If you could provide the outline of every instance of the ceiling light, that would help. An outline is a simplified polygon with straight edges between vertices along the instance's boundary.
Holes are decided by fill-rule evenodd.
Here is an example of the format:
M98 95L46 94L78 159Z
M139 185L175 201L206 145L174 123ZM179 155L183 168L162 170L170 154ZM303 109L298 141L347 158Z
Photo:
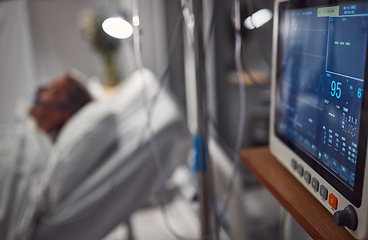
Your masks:
M273 15L271 10L267 9L261 9L245 19L243 24L247 29L251 30L255 28L259 28L260 27L272 19Z
M133 31L132 25L121 17L111 17L103 21L102 26L103 30L109 35L116 38L120 39L124 39L128 38L132 35Z

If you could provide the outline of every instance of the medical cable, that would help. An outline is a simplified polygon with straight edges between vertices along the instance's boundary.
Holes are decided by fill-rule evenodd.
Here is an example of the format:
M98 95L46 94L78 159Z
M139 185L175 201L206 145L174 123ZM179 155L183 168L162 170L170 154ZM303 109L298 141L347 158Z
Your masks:
M187 3L184 2L181 7L181 10L182 14L179 14L174 28L174 32L171 38L169 46L168 62L166 66L158 79L160 83L160 86L152 97L150 101L150 108L154 108L154 107L159 96L162 90L162 89L166 84L168 80L168 75L173 61L169 61L174 57L174 55L176 52L178 43L178 39L181 35L179 34L182 27L181 22L182 24L182 20L186 20L186 26L191 25L189 22L191 21L190 17L190 13L185 19L184 16L184 11L186 7L187 9ZM207 41L205 39L205 42L210 41L209 40L213 33L214 25L214 12L215 6L214 4L214 8L212 11L212 15L210 24L210 28L206 36ZM187 35L191 34L192 30L187 29ZM141 140L144 136L144 130L143 128L141 135ZM207 48L210 46L209 44L205 46L207 50L204 53L205 55L208 50ZM140 104L136 102L132 103L137 105ZM194 38L192 37L186 37L189 38ZM143 143L143 139L141 144L142 145Z
M174 29L174 31L170 40L169 46L169 50L167 58L167 63L165 64L165 68L163 68L162 72L158 78L160 85L156 92L152 95L150 102L150 108L153 108L161 92L163 87L165 86L168 81L168 77L171 65L174 62L169 60L172 59L176 53L177 47L179 42L178 40L181 35L180 36L180 31L182 28L181 26L183 18L182 14L179 14L176 21ZM132 111L134 111L134 109L138 108L140 103L138 102L134 102L131 106Z
M242 143L245 124L245 119L246 107L245 102L246 98L243 80L243 73L241 61L241 37L240 30L241 26L240 9L240 0L234 0L234 16L235 38L235 61L237 73L239 89L239 104L240 108L239 113L238 132L235 146L235 150L233 156L234 166L233 171L227 191L228 193L224 203L222 211L220 213L220 220L223 219L227 211L232 195L236 177L238 172L238 168L240 160L240 154Z
M233 173L229 184L227 198L225 201L223 208L220 214L220 219L222 219L227 211L233 190L235 180L239 163L239 155L241 148L242 138L244 129L245 115L245 91L243 85L242 78L241 49L240 20L240 7L239 1L236 1L234 5L235 13L235 31L236 37L235 58L237 73L237 77L239 81L240 106L237 142L236 140L235 151L233 151L234 165ZM167 75L171 64L170 60L167 67L160 78L161 85L147 107L147 99L145 99L148 120L151 118L151 109L154 105L161 91L163 86L167 81ZM192 44L193 33L190 22L191 21L186 0L181 0L184 20L187 26L186 30L188 42ZM135 52L137 60L138 69L143 69L143 64L139 44L139 29L137 32L135 43ZM156 160L161 158L160 156L157 145L154 140L151 144ZM170 225L169 230L177 239L189 239L187 238L183 238L173 231ZM208 35L212 34L213 26L213 18L211 21L211 26ZM168 225L167 214L165 209L165 219L166 225ZM250 76L251 81L256 82L251 74ZM163 184L163 177L161 173L161 184ZM151 129L150 123L148 123L147 128ZM175 31L177 32L178 27L175 27ZM244 71L248 72L248 68ZM158 167L158 169L162 169L162 167ZM181 22L178 20L177 24ZM176 43L178 41L171 41ZM173 46L171 43L169 47ZM175 33L173 36L177 36ZM161 166L161 163L157 164Z
M161 198L160 199L160 207L163 213L165 223L168 223L166 208L164 204L164 200L165 198L163 190L163 185L164 179L162 169L162 165L160 153L157 144L155 136L151 124L152 115L151 117L151 110L147 101L147 93L146 88L145 79L143 79L144 87L142 93L142 97L144 104L147 116L146 127L150 135L150 143L152 150L158 174L160 189ZM133 0L133 23L134 29L133 33L134 51L136 62L138 68L142 73L143 67L143 63L140 47L139 24L134 24L134 19L139 21L138 8L138 0ZM175 237L180 240L192 240L189 238L184 238L177 234L172 228L170 224L166 224L171 234ZM143 73L141 77L144 77Z
M235 49L235 58L237 73L237 77L239 81L239 94L240 108L239 115L238 132L237 137L234 154L234 166L233 171L229 185L227 189L227 196L221 212L220 213L220 223L226 213L229 205L233 190L239 164L239 157L243 136L245 121L245 91L243 81L243 72L241 62L241 39L240 30L241 26L240 13L240 1L236 0L234 4L234 8L235 14L234 19L236 40ZM212 25L214 21L212 17L211 23L211 27L208 35L212 34ZM191 26L187 23L188 19L187 15L183 17L186 22L186 26ZM187 28L187 35L191 36L193 32ZM187 1L181 0L182 4L187 4ZM188 41L193 38L188 37ZM215 231L215 229L212 229L211 232Z
M142 97L146 111L147 117L146 126L148 131L150 135L150 142L154 157L156 166L158 171L159 181L161 193L160 204L161 210L163 214L165 224L170 232L173 236L180 240L192 240L192 238L187 238L183 237L176 233L169 222L164 201L165 198L163 192L163 180L162 165L160 153L158 149L156 140L152 129L151 122L150 124L152 118L151 114L151 110L147 101L147 95L146 86L145 84L142 93ZM140 49L139 28L138 30L139 24L134 25L133 23L135 29L133 33L134 43L134 50L137 66L140 71L144 70L143 69L143 64L142 57ZM137 0L133 1L133 18L139 19L138 12L137 4ZM184 14L184 19L188 20L190 15ZM189 31L188 37L189 42L191 38L190 27L188 33ZM183 0L181 4L185 4L187 1ZM185 8L186 11L189 8Z
M239 119L238 126L237 137L235 145L235 150L229 152L233 152L233 171L228 185L227 190L226 198L218 217L220 223L225 222L224 219L226 213L230 202L233 191L234 186L236 177L238 172L239 162L240 153L243 139L243 135L245 124L245 117L246 107L245 103L246 99L243 78L243 71L248 72L248 69L243 70L241 62L241 47L242 43L240 29L241 29L240 2L236 0L234 2L234 19L235 41L236 39L234 53L235 51L235 58L236 68L239 90L239 102L240 100L239 109ZM257 84L257 83L249 73L251 79ZM210 116L211 121L213 125L213 120ZM211 29L208 34L212 33ZM221 138L222 142L224 142Z
M245 117L245 90L243 84L242 78L241 53L240 16L240 4L238 0L235 0L234 4L235 16L234 20L236 40L235 49L235 59L237 72L237 76L239 81L239 95L240 107L238 129L238 134L233 159L234 157L234 170L229 184L227 198L225 202L219 218L223 218L228 208L232 193L239 163L239 156L243 136ZM161 158L150 122L151 116L150 106L147 102L148 98L144 97L145 106L148 120L147 123L147 128L151 134L150 141L156 164L159 171L161 190L161 194L163 194L163 179ZM139 30L138 25L135 25L134 40L134 50L138 69L143 70L143 63L140 48ZM162 196L160 204L164 214L166 224L170 232L178 239L191 239L189 238L183 238L176 233L168 223L167 215L165 207L163 204L164 196ZM133 13L134 11L133 18L139 19L137 7L137 0L135 0L133 6ZM187 27L187 35L189 42L192 35L191 29ZM186 22L188 21L188 13L183 17ZM188 1L182 0L182 4L187 4ZM146 95L146 90L144 90L143 95ZM156 99L159 94L156 94L155 97ZM188 8L182 8L186 10ZM186 26L190 26L187 23ZM158 92L161 92L160 88Z
M187 40L189 47L193 49L194 47L194 27L193 14L190 12L187 0L181 0L182 12L183 17L185 25L186 35ZM191 239L195 240L200 239L209 239L209 236L203 236L203 238L190 238L181 236L175 231L170 223L166 209L163 203L163 199L162 197L160 204L161 202L161 209L165 224L170 233L176 238L180 240L186 240ZM161 192L163 193L163 188L161 188Z
M233 189L239 163L239 158L238 154L240 152L245 119L245 91L243 87L242 77L241 54L240 18L239 4L238 0L235 4L235 10L236 40L235 53L237 72L237 76L239 80L240 106L240 111L238 129L238 135L234 155L234 170L229 184L227 197L220 215L220 219L222 219L227 211ZM190 23L190 13L189 13L186 0L181 0L184 20L186 24L186 31L189 44L192 44L193 34L193 30ZM144 101L148 120L146 128L152 133L150 122L151 116L151 107L155 103L162 88L164 82L161 82L161 89L160 87L149 105L145 89L143 94L145 97ZM136 28L133 37L135 38L134 43L135 56L138 69L143 69L143 63L141 55L139 40L139 29ZM154 153L156 164L159 170L162 169L161 157L153 134L150 139L153 154ZM170 232L178 239L190 239L188 238L183 238L173 230L168 220L166 210L163 204L163 199L161 199L161 209L163 209L165 224ZM160 173L161 194L163 194L163 190L162 186L163 182L163 174ZM139 20L137 13L137 8L135 8L135 18ZM166 72L164 72L163 77L168 73L169 65ZM211 29L208 34L212 33ZM136 3L134 6L137 7Z
M240 105L240 111L238 129L238 135L234 155L234 169L228 189L227 199L226 199L221 213L220 214L220 218L223 218L227 210L231 197L239 163L239 158L238 153L240 153L241 146L243 133L244 129L245 115L245 91L243 85L242 79L242 75L241 56L240 58L241 50L240 22L240 4L237 0L235 3L235 19L236 37L235 56L236 60L237 74L239 81ZM191 28L187 28L190 26L189 21L190 20L189 16L190 16L186 6L187 2L188 1L182 0L183 12L184 19L186 23L187 37L189 43L194 43L190 41L193 39L193 33ZM153 143L154 154L156 159L160 158L157 146ZM137 56L136 56L139 61L137 61L138 65L143 63L140 56L140 48L139 51L135 51ZM173 235L179 239L183 239L179 235L172 231L171 227L169 227L169 230ZM150 118L150 112L149 108L146 108L148 115ZM139 50L137 48L138 45L136 40L135 50ZM167 223L167 216L168 215L164 214L165 218ZM142 64L139 68L143 68ZM150 128L149 124L147 128ZM212 31L210 29L210 34Z
M183 19L182 14L179 14L175 24L174 31L170 40L168 58L166 66L162 72L158 80L160 84L158 88L149 101L149 108L152 109L154 108L163 88L166 84L168 80L168 77L169 71L173 61L169 61L174 57L178 44L178 40L181 35L180 34ZM145 132L145 128L144 127L140 133L140 143L138 147L138 149L142 147L144 143ZM134 102L133 104L132 111L138 107L139 102ZM136 108L133 106L137 105L137 107Z

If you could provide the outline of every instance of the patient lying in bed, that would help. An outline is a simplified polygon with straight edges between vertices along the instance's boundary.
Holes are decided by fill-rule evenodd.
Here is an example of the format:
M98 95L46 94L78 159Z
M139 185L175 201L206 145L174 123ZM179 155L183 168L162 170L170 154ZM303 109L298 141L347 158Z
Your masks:
M54 79L49 85L38 88L33 105L30 110L30 114L34 119L38 127L49 134L54 140L61 129L64 125L75 113L92 100L92 98L86 87L72 75L68 73Z
M187 160L190 148L190 136L180 108L167 89L160 90L159 82L149 70L141 70L135 72L124 81L111 99L93 102L88 94L83 97L79 108L71 109L62 100L70 101L71 97L59 98L58 87L66 86L65 76L49 85L46 89L40 90L34 106L30 111L35 121L26 121L22 127L22 137L17 138L0 147L0 236L4 239L101 239L120 223L126 221L133 212L143 206L152 194L158 191L162 183L159 179L166 179L179 164ZM155 147L159 154L160 162L154 160L152 151ZM53 142L42 132L47 132L53 136L57 135ZM151 114L147 118L147 105ZM151 129L146 127L149 120ZM49 116L47 121L43 116Z

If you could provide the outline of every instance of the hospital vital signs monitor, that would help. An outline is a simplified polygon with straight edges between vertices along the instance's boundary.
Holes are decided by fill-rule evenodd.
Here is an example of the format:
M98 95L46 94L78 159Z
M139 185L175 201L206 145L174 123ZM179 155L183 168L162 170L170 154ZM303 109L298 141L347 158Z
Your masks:
M279 1L275 2L275 16L274 25L271 122L270 143L272 152L285 166L331 213L336 224L346 227L355 238L362 239L367 238L368 224L368 187L367 156L368 110L367 40L368 32L368 1L337 1L332 0L318 1Z

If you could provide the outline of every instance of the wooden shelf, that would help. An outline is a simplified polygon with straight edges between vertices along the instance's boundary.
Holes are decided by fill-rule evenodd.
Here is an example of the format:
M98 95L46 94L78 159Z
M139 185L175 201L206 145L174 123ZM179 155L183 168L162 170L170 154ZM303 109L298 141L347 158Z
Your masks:
M251 86L262 85L270 84L270 78L269 74L262 72L253 71L248 73L244 72L242 78L243 76L243 85L247 87ZM228 74L228 80L229 84L236 86L238 86L239 82L237 73L236 72L232 72Z
M343 227L336 226L333 221L333 217L308 191L302 184L297 181L293 175L286 170L282 165L271 153L268 147L262 147L264 148L244 149L241 154L242 161L246 166L262 183L273 195L280 203L296 220L306 231L313 239L339 239L343 240L354 239L350 233Z

